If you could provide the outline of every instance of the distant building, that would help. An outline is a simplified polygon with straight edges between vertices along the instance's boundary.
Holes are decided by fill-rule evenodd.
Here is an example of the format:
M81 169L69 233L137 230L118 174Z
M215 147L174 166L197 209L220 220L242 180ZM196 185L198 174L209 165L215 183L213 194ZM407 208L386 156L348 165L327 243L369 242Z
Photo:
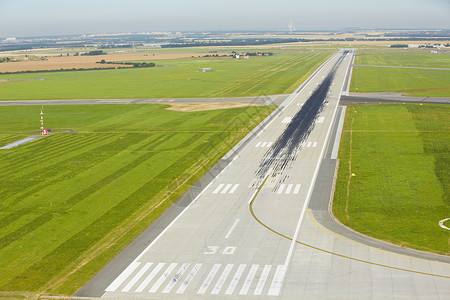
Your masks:
M288 31L291 32L296 31L295 25L294 24L292 20L291 21L288 26Z

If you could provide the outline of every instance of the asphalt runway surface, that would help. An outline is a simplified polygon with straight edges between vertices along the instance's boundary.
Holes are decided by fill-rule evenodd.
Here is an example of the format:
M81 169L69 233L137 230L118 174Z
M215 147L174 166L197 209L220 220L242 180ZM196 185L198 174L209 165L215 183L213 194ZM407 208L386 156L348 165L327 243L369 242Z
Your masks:
M339 51L325 63L263 122L222 159L210 172L156 222L80 290L75 296L101 297L107 299L201 299L222 298L233 299L242 297L294 299L388 299L397 298L450 299L450 264L442 257L432 255L424 259L374 244L370 245L347 237L345 232L333 232L333 226L340 226L329 218L327 207L336 164L336 156L343 113L338 104L353 57L353 51Z

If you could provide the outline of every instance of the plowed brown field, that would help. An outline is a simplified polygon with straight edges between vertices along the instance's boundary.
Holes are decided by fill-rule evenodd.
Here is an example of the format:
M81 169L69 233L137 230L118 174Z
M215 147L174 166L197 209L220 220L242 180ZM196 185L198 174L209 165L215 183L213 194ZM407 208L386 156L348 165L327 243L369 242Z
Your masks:
M106 55L86 56L46 56L46 60L36 60L0 63L0 73L7 72L33 71L42 70L77 69L102 68L108 68L116 66L124 67L126 65L103 64L95 63L102 60L109 62L114 61L129 61L146 60L151 61L165 59L169 59L186 58L194 56L203 56L203 53L111 53Z

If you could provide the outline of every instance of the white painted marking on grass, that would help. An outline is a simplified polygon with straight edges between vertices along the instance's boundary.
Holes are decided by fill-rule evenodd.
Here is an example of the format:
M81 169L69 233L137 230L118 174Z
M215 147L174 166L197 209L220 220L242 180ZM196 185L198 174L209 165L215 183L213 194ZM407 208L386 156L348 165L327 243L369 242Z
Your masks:
M166 280L177 265L177 263L171 263L164 273L159 278L149 291L151 293L155 293L165 280Z
M220 192L223 194L227 192L228 190L232 185L233 184L227 184L223 190Z
M234 193L239 186L239 184L235 184L232 189L231 189L229 193L232 194Z
M131 273L142 263L138 262L132 262L113 282L104 290L108 292L114 292L131 274Z
M285 193L288 194L290 193L293 186L293 184L289 184L286 189Z
M239 223L240 219L236 219L234 223L227 234L226 233L225 239L228 239L233 231L237 225Z
M219 185L213 192L213 194L217 194L224 185L225 184L219 184Z
M301 184L296 184L293 194L298 194L301 186Z
M282 265L278 265L277 269L273 278L271 285L269 289L268 295L271 296L278 296L282 285L285 274L287 267L288 266Z
M265 266L262 273L255 290L254 293L254 295L261 295L263 289L268 276L272 266L270 265L265 265Z
M162 268L165 264L166 263L159 263L145 279L139 286L136 290L136 292L142 292L153 279Z
M212 294L218 294L220 291L225 281L234 265L235 264L227 264L223 272L213 289L211 293Z
M181 294L184 293L184 292L191 282L199 270L202 266L202 264L196 264L192 269L185 280L181 285L176 292L177 294Z
M285 184L281 184L277 192L277 194L281 194L282 193L285 186Z
M323 117L318 117L316 121L316 123L323 123L325 118Z
M238 268L232 280L231 281L229 286L225 293L227 295L232 295L235 289L239 280L242 275L244 270L245 270L246 264L241 264Z
M258 142L255 147L259 147L262 143L263 142Z
M292 121L292 117L285 117L282 121L281 123L286 124L291 122Z
M239 293L239 295L245 295L247 294L251 284L259 266L260 265L252 265L252 266L244 283Z
M184 263L177 272L172 279L167 285L162 292L163 293L169 293L175 285L180 279L181 277L190 265L189 263Z
M153 263L151 262L147 263L146 263L142 269L134 276L122 290L122 292L128 292L136 283L150 267Z
M444 219L440 221L439 222L440 227L442 227L444 229L450 230L450 228L449 228L444 225L444 221L445 222L448 220L450 220L450 218L446 218L448 219Z
M205 280L202 284L200 288L197 293L198 294L204 294L215 276L221 265L222 264L215 264L213 267Z

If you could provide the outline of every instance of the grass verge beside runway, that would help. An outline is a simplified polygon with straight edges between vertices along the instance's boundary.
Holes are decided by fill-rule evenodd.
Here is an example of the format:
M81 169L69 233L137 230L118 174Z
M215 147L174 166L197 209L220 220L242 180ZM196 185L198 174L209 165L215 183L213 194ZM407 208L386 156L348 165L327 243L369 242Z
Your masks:
M448 172L450 164L449 156L450 138L449 131L450 107L445 105L388 104L384 105L348 106L339 153L340 161L333 206L334 215L344 224L364 234L399 245L442 254L450 254L450 232L441 228L438 224L440 220L450 217L450 177Z
M8 150L0 150L0 165L2 172L0 187L0 266L0 295L22 295L24 291L39 294L54 294L71 295L86 282L141 232L194 183L221 157L256 125L272 111L273 107L252 107L192 112L167 111L167 105L115 105L75 106L66 105L44 107L46 127L57 133ZM31 106L2 107L0 122L0 131L28 132L36 129L36 117L40 112L40 107ZM66 129L72 129L78 133L61 133Z
M402 92L409 96L440 97L450 97L450 70L444 70L411 69L393 68L364 67L354 67L351 84L351 92ZM413 50L383 49L371 50L366 49L362 50L358 50L355 60L356 65L404 66L415 67L446 68L450 68L450 53L440 52L437 54L432 54L427 50Z
M403 49L384 48L382 49L358 49L355 59L355 65L370 65L393 66L425 67L434 68L450 68L450 53L441 51L437 54L430 53L430 49L411 49L407 50Z
M159 67L150 68L57 72L52 72L0 75L0 80L7 80L0 83L0 100L25 100L36 99L40 100L65 99L106 99L129 98L178 98L258 96L262 95L287 94L292 92L329 57L334 53L329 50L319 50L315 51L307 50L272 50L279 52L275 55L264 57L251 57L247 59L217 58L193 58L173 60L161 60L156 62ZM215 70L211 72L201 72L200 70L207 67Z
M450 70L444 70L411 69L393 68L362 67L354 67L352 75L351 88L351 92L401 92L408 96L427 97L450 97Z

